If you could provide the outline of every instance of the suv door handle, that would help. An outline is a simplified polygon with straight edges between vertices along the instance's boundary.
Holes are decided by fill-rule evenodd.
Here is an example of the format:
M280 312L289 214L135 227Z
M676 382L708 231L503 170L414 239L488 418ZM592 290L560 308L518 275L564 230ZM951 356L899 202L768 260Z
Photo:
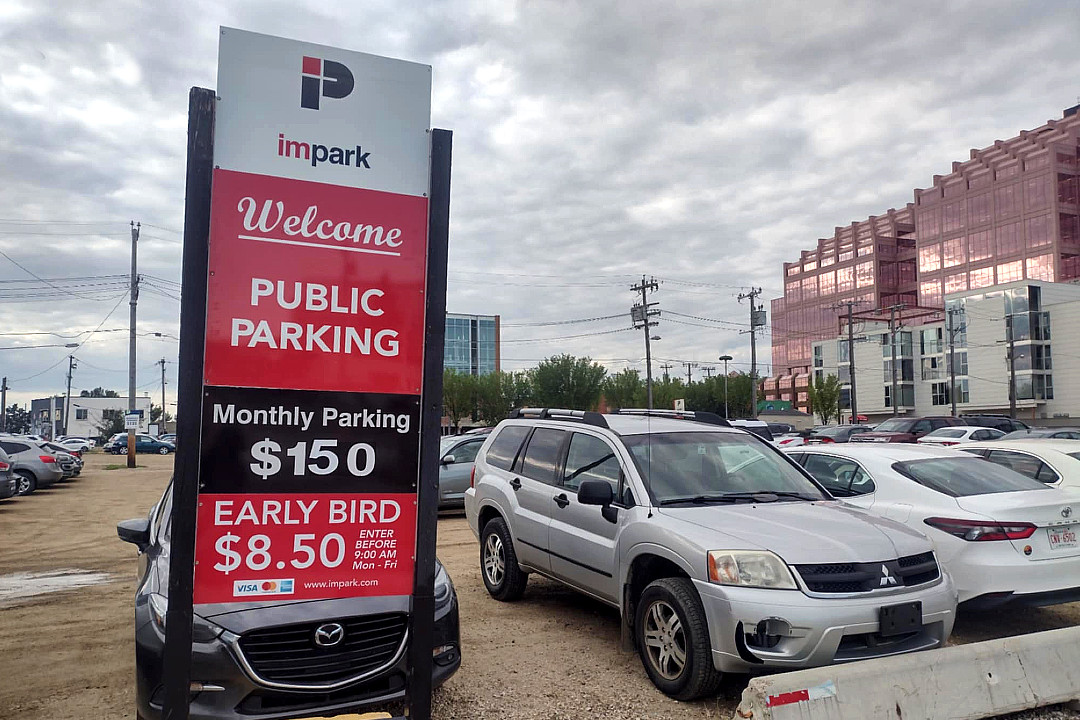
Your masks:
M570 502L565 493L553 497L554 502L561 508L565 508Z
M520 489L522 485L520 479L515 477L509 484L516 492Z

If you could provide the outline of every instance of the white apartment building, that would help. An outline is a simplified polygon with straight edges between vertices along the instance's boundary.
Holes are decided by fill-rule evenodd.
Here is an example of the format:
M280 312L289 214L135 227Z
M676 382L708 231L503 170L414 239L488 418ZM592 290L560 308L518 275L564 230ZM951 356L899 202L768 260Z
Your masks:
M896 385L898 415L950 415L954 381L958 413L1008 414L1010 410L1010 328L1012 336L1017 418L1032 424L1047 425L1080 423L1080 284L1025 280L945 296L946 309L935 321L909 327L899 326L895 334L897 364ZM888 321L866 320L854 323L854 346L857 413L874 422L893 415L892 345ZM812 345L814 376L837 374L846 389L841 405L846 408L851 374L847 335ZM949 377L950 334L954 351L955 381Z
M99 427L102 423L105 411L127 413L128 397L108 398L82 397L73 395L70 399L67 435L87 438L96 437L100 434ZM49 438L63 434L65 395L32 400L31 406L31 432ZM136 409L143 411L143 417L140 432L147 432L150 413L151 398L147 396L142 397L136 396Z

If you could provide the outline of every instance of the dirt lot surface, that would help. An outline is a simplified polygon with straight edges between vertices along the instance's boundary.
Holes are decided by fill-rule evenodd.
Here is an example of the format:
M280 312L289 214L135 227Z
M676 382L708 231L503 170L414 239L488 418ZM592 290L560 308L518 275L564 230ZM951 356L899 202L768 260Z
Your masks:
M134 548L116 539L115 522L146 513L163 491L171 471L172 457L139 456L139 469L104 469L117 459L92 454L80 479L0 505L0 720L92 720L133 717L132 597L135 589L136 554ZM461 605L463 666L435 696L436 718L578 719L583 717L616 718L730 718L746 678L731 678L716 699L690 704L675 703L654 690L635 655L619 651L618 613L543 579L532 578L524 600L509 605L489 599L480 579L476 543L462 515L440 517L439 554L455 582ZM1080 622L1080 604L961 617L952 642L966 642L1066 626ZM74 584L78 575L43 580L33 574L62 570L106 574L104 578L87 575L82 581L103 583L28 596L30 587L41 582L41 589ZM1048 708L1018 718L1080 718L1080 714Z

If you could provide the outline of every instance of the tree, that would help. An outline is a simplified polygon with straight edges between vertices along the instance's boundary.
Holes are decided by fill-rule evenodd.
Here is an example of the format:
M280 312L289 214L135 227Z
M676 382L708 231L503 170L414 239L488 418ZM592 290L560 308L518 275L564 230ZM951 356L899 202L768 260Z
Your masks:
M536 404L542 407L588 410L594 409L598 406L601 394L601 389L607 370L587 357L579 358L566 354L562 354L544 359L530 373Z
M510 410L528 405L532 394L532 388L527 373L521 372L516 373L497 371L476 378L476 418L487 425L492 426L509 416Z
M665 378L662 375L659 379L654 377L653 384L653 405L655 409L671 410L674 409L674 400L681 398L686 399L686 385L681 379L669 377Z
M123 432L125 428L124 410L107 409L102 411L102 419L95 422L95 426L98 431L99 436L106 439L117 433Z
M80 397L101 398L118 398L122 396L116 391L107 389L100 387L96 387L91 391L83 390L80 393Z
M612 409L645 407L647 402L646 386L637 370L625 369L618 373L606 377L602 385L602 394L607 403Z
M459 430L461 421L472 414L475 408L477 379L473 375L446 368L444 372L443 385L443 412L450 420L455 432Z
M823 424L830 424L831 419L839 417L839 403L841 392L840 383L836 375L831 374L823 378L819 377L808 385L808 395L812 409L820 418Z
M29 411L14 404L7 409L6 416L6 432L17 434L25 433L29 433L31 428L31 416Z
M160 420L162 413L162 408L151 403L150 415L149 422L154 423L158 422ZM166 411L164 421L166 424L173 421L173 416Z

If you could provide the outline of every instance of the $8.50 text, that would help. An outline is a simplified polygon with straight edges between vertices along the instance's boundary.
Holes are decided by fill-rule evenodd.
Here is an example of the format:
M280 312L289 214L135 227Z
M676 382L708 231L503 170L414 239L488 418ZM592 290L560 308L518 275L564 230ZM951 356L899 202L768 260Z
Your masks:
M249 570L260 571L268 567L272 561L270 550L272 540L266 535L260 534L252 535L247 542L247 552L246 557L233 546L241 540L239 536L230 533L220 536L214 545L216 550L224 559L214 565L214 569L227 574L236 570L243 564ZM318 560L324 568L337 568L346 558L346 545L343 536L336 533L331 533L324 536L318 544L317 551L315 546L316 534L296 534L293 538L293 549L294 557L288 561L293 568L302 569L310 567ZM279 570L285 567L285 561L278 561L277 566Z

